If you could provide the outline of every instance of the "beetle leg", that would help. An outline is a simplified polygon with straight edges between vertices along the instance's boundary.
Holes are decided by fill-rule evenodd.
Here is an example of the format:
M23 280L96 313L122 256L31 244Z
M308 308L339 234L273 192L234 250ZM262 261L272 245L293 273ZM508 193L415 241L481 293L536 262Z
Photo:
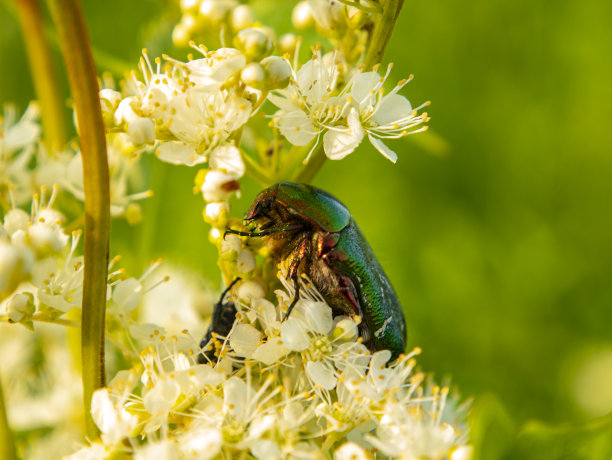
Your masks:
M228 293L231 289L241 278L237 277L222 293L219 300L214 306L211 320L208 329L200 343L200 353L197 359L199 364L211 363L214 364L218 361L218 354L220 351L220 344L219 337L226 337L234 324L237 312L234 302L230 300L224 301Z
M295 295L283 319L284 322L289 316L299 299L300 285L297 278L297 274L293 279L294 284L295 288Z
M288 254L284 254L283 259L290 261L287 271L287 278L293 281L295 289L295 295L287 311L283 320L287 319L295 306L299 299L300 285L298 279L298 269L300 264L307 254L309 243L308 234L303 234L290 245L287 249Z

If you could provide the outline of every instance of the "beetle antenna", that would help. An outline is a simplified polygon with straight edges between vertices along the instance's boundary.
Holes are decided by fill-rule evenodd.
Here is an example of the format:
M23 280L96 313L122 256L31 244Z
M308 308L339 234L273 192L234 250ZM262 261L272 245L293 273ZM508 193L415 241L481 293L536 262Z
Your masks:
M229 228L225 229L224 237L228 234L233 234L241 236L254 237L259 237L271 235L277 233L286 231L290 231L302 229L305 226L301 224L295 224L291 225L285 225L271 228L267 230L261 231L253 231L249 232L245 231L241 231Z

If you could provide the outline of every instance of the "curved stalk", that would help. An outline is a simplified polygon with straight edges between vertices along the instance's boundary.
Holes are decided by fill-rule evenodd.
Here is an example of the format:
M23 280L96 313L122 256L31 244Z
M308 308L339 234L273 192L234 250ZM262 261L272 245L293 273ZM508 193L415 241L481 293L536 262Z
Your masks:
M75 109L82 153L85 200L85 267L83 291L81 337L81 359L86 426L88 435L92 440L99 434L90 414L92 393L105 384L104 347L104 330L110 218L109 203L109 182L105 135L98 94L99 90L93 60L80 5L77 0L48 0L51 10L67 71Z
M383 5L383 10L381 15L376 18L374 28L369 39L370 45L367 51L364 63L366 69L370 69L376 64L381 62L384 52L393 32L394 26L403 4L404 0L386 0Z
M50 44L45 33L38 0L19 0L15 2L27 54L28 60L35 89L40 104L44 138L46 146L52 153L61 151L68 141L67 132L65 108L58 83L57 73L52 59L51 48Z
M13 436L8 421L6 407L2 387L2 383L0 378L0 458L8 460L12 460L16 459L15 449Z

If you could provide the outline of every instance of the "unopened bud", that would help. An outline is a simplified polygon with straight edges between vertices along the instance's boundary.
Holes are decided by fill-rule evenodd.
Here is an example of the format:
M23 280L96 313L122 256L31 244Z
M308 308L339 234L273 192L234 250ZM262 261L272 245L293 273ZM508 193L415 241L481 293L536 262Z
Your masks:
M278 45L280 52L284 54L286 53L293 54L297 45L298 40L296 35L292 33L288 33L281 36L279 40Z
M254 255L248 250L242 250L238 255L236 263L236 270L238 274L243 276L251 273L256 269L256 263Z
M333 331L333 338L348 341L353 340L357 337L358 333L358 328L356 322L349 318L342 318L336 325Z
M251 62L242 69L240 76L242 81L246 84L254 88L261 89L264 85L264 70L260 64L256 62ZM267 87L267 81L266 84Z
M150 118L138 118L127 125L127 132L130 142L137 146L147 144L152 144L155 140L155 124Z
M35 306L33 301L33 297L31 293L17 293L10 298L6 304L6 308L10 321L15 322L19 322L32 316L35 311Z
M242 251L242 243L240 238L236 235L230 234L226 234L221 244L220 252L222 256L229 256L236 257L238 253Z
M236 2L229 0L203 0L200 5L199 12L209 23L216 25L220 23L225 19L229 12L236 4Z
M297 30L303 30L308 28L312 26L313 22L313 17L311 7L308 1L300 1L294 8L292 12L292 22L294 26Z
M251 8L247 5L240 5L234 8L233 8L230 14L230 22L232 27L234 31L239 31L248 27L254 24L255 20Z
M274 44L266 30L260 27L252 27L241 30L236 36L233 42L235 47L241 51L250 61L258 61L271 54L274 48Z
M267 90L282 89L288 85L291 75L291 69L288 63L283 59L277 56L269 56L261 61L261 64L265 73L265 85Z
M103 116L103 120L106 127L110 127L114 125L114 113L118 106L121 101L122 97L121 93L111 89L102 89L99 93L102 112Z

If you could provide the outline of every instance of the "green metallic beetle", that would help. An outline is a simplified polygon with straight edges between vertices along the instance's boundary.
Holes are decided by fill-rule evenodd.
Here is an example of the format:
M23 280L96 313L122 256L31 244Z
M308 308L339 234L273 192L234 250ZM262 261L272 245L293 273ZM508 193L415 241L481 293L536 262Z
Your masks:
M322 190L310 185L283 182L267 188L258 195L245 215L244 221L253 231L239 231L228 228L227 233L253 237L270 236L269 244L275 259L284 269L288 280L292 280L296 289L296 295L287 313L287 317L299 298L299 275L305 274L332 308L334 315L360 315L363 320L360 326L360 333L364 343L373 351L387 349L391 351L393 360L404 352L406 341L406 327L401 307L394 290L368 243L346 207L333 196Z

